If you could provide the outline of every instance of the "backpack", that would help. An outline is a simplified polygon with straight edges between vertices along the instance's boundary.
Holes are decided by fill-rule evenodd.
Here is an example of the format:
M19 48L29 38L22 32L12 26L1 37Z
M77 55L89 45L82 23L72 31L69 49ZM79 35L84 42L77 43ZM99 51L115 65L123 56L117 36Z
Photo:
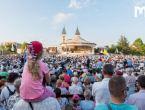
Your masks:
M13 93L8 86L6 86L9 92L9 96L6 100L6 108L9 109L9 108L7 104L8 101L11 96L15 94L16 90L14 89Z

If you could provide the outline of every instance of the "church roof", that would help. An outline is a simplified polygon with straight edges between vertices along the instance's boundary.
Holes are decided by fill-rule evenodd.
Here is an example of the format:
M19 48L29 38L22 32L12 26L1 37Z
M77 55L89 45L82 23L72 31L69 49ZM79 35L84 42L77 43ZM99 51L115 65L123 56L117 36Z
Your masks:
M62 33L62 34L66 34L65 28L64 26Z
M81 43L79 44L83 43L81 44L85 43L90 44L90 42L87 41L82 38L78 35L76 36L72 39L70 39L66 41L67 44L72 43ZM91 43L91 44L92 44L93 43Z
M75 34L76 35L80 35L80 33L78 29L78 26Z

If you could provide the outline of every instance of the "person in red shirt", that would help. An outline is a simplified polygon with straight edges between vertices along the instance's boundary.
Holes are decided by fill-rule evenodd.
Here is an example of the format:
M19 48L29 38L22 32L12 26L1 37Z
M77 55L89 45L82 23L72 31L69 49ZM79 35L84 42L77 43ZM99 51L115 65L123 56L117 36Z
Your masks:
M70 78L71 79L69 75L67 74L65 70L61 73L64 73L62 74L64 77L64 81L66 82L70 82Z

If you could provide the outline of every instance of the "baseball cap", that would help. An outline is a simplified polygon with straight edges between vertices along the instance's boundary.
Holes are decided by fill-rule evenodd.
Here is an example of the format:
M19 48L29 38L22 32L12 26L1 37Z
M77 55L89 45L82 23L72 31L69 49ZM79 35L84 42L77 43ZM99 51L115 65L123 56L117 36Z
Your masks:
M73 94L73 99L79 100L79 97L76 93L74 96Z

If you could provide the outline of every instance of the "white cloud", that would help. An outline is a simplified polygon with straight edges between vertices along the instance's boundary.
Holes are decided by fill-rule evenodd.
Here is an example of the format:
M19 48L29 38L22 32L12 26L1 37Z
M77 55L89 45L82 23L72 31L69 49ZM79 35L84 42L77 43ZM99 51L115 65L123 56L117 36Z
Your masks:
M133 0L134 5L139 6L145 4L145 0Z
M69 13L67 14L63 13L59 13L53 17L53 23L61 23L68 20L76 20L77 19L77 15Z
M41 20L47 20L47 17L43 17L41 18L39 19Z
M90 0L82 0L79 2L76 0L71 0L69 5L67 6L70 8L80 9L86 6L90 3Z

